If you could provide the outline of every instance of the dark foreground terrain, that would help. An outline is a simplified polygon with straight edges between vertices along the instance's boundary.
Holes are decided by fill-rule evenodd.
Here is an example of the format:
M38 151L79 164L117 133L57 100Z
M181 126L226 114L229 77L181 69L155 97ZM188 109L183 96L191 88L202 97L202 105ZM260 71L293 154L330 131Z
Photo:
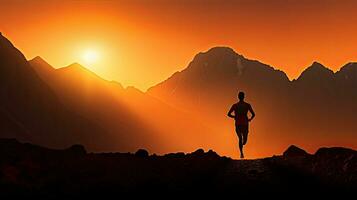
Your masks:
M226 194L230 192L241 194L256 191L261 194L290 192L297 194L314 192L320 194L355 192L357 188L357 151L344 148L322 148L312 155L294 146L289 147L281 156L275 156L268 158L252 160L234 160L225 157L221 157L212 151L205 152L201 149L189 154L179 153L168 154L163 156L150 155L144 150L140 150L134 154L126 153L87 153L84 147L80 145L76 145L64 150L54 150L26 143L21 143L13 139L0 139L0 196L35 196L46 197L97 196L129 194L137 195L170 193L183 195L190 191L199 194Z

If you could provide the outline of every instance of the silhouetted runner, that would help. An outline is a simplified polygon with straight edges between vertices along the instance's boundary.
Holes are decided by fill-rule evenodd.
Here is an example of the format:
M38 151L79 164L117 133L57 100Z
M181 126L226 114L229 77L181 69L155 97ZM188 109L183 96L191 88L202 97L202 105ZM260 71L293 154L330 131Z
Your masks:
M239 147L241 155L242 156L239 157L244 158L243 150L243 146L247 143L249 128L249 123L255 116L255 114L250 104L245 102L244 99L245 95L244 92L239 92L238 96L239 102L233 104L228 113L228 116L235 119L235 124L236 132L239 138ZM251 116L248 120L248 110L251 114ZM231 114L234 112L234 115Z

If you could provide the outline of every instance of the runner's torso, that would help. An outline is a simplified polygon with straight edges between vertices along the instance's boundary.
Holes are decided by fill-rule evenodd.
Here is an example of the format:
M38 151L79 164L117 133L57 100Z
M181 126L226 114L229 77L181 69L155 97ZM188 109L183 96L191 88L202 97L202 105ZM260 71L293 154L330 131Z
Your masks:
M238 125L248 125L248 113L250 106L250 104L241 101L233 105L234 109L235 119L235 124Z

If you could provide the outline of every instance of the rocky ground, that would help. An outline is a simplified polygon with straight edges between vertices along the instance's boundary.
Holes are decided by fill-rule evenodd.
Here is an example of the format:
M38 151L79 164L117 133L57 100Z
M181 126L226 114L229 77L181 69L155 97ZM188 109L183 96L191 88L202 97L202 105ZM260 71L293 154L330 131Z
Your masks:
M161 156L151 155L145 150L138 150L135 154L127 153L87 153L84 147L80 145L76 145L64 150L55 150L16 141L12 139L0 139L0 196L35 196L48 197L99 196L116 194L133 194L138 195L172 193L181 195L191 191L197 194L226 194L230 192L238 194L253 192L258 193L281 193L286 192L293 194L309 193L313 192L317 194L341 193L352 192L357 189L357 151L340 147L328 148L320 148L316 153L312 155L295 146L290 146L282 155L262 159L250 160L233 160L226 157L222 157L211 151L205 152L200 149L192 153L173 153Z

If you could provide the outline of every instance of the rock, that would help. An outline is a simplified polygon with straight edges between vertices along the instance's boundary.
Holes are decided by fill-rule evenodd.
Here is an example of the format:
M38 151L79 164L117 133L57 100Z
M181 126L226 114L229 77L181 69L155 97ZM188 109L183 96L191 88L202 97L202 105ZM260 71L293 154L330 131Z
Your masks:
M290 157L305 157L311 155L309 154L304 150L294 145L291 145L283 154L283 156L287 158Z
M149 155L148 151L144 149L139 149L135 154L135 156L140 157L144 157L142 158L147 157L149 156Z
M173 153L165 154L164 157L167 158L184 158L185 157L185 153L181 152L177 152L179 153Z
M338 155L339 156L343 156L356 155L357 153L357 151L351 149L340 147L333 147L329 148L320 148L316 151L315 156L318 157L333 157Z
M46 194L61 196L78 196L91 197L104 194L113 195L136 192L137 190L141 194L154 194L153 191L160 195L169 193L175 194L179 191L183 194L190 194L197 191L199 195L210 194L226 194L232 192L236 193L260 191L265 194L272 191L296 193L296 188L304 188L298 192L308 195L316 191L316 195L327 194L331 191L337 194L344 194L350 191L352 195L355 194L357 182L357 152L353 150L344 148L321 148L315 155L310 155L300 148L292 146L284 153L286 157L308 155L307 157L294 157L286 159L282 156L277 156L253 160L223 160L212 150L205 152L201 149L189 154L183 152L167 154L165 156L151 155L144 149L140 149L135 153L90 153L83 156L76 155L85 153L84 146L76 145L66 149L52 149L28 143L21 143L14 140L0 140L0 190L1 196L9 196L13 197L17 194L25 196L40 196Z
M215 151L211 150L210 150L206 153L207 157L212 158L220 158L220 157Z
M203 149L200 149L196 150L197 151L191 153L192 156L199 157L204 156L205 153Z
M77 155L85 155L87 152L84 146L82 145L81 145L75 144L77 145L73 145L67 150L71 153Z

